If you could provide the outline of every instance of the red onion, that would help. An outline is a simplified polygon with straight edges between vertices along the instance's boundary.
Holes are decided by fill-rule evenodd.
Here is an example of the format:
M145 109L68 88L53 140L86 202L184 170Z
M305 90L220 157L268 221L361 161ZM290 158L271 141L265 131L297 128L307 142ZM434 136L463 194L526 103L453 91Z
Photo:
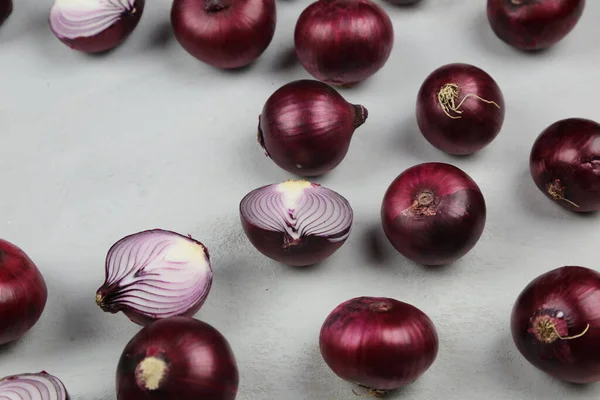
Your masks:
M70 397L65 386L61 380L54 376L49 374L45 371L38 373L28 373L10 376L0 379L0 399L11 400L69 400Z
M590 383L600 381L600 274L590 269L576 266L567 266L552 270L535 278L519 295L512 311L511 320L512 336L519 351L535 367L560 380L575 383Z
M0 0L0 27L7 18L11 15L13 9L13 5L12 0Z
M132 338L123 351L117 367L117 400L198 400L202 399L219 400L234 400L237 393L239 381L238 369L234 355L226 338L209 324L188 317L170 317L156 322L144 328Z
M144 10L145 0L55 0L51 9L49 21L52 32L65 44L73 49L88 53L98 53L110 50L121 44L130 35L137 25Z
M346 155L355 130L365 122L369 114L365 107L347 102L336 90L324 83L312 80L299 80L287 84L281 87L270 96L263 108L262 113L259 117L258 140L265 152L278 166L287 171L302 176L317 176L327 173L340 164Z
M544 1L532 0L487 0L487 15L492 29L499 38L508 44L516 48L527 51L534 50L542 50L552 46L561 40L571 32L581 17L585 6L585 0L548 0Z
M201 61L216 67L225 68L238 68L248 65L253 62L266 50L274 35L276 23L276 7L275 0L174 0L171 13L171 19L175 37L186 51Z
M335 374L344 380L358 384L368 389L368 394L377 397L391 390L397 389L414 381L422 375L435 361L438 351L438 338L435 326L426 314L412 305L389 298L359 297L342 303L329 314L320 331L320 350L325 361Z
M423 135L432 145L445 152L455 155L464 155L474 153L491 143L500 131L504 120L504 101L502 93L494 79L484 71L477 67L467 64L456 63L442 66L431 73L426 79L419 90L416 109L418 125Z
M540 134L533 145L530 157L530 172L538 188L549 198L568 210L580 212L600 211L600 124L590 120L578 118L570 118L553 123Z
M391 20L383 9L369 0L317 0L305 9L297 22L294 35L296 52L300 62L311 75L320 80L334 85L348 85L362 81L372 76L384 66L388 59L392 50L394 39L394 33Z
M472 249L482 235L486 219L486 206L483 195L475 182L463 171L452 165L434 162L416 165L404 171L391 183L384 196L381 211L382 224L385 234L397 251L413 261L427 265L441 265L450 263L462 257Z
M213 276L208 250L203 244L189 237L165 230L156 229L133 234L120 240L110 248L106 261L106 276L104 284L97 291L96 302L105 312L116 313L121 311L133 322L144 326L156 320L173 316L193 316L203 305L211 289Z
M15 341L28 332L37 322L44 311L47 300L47 288L44 278L36 266L23 250L7 241L0 239L0 345Z
M250 241L261 253L274 260L293 266L307 266L321 262L331 255L342 246L350 234L353 217L353 211L347 200L339 194L318 184L302 180L298 181L289 180L283 183L264 186L254 190L245 196L240 203L240 216L243 228Z

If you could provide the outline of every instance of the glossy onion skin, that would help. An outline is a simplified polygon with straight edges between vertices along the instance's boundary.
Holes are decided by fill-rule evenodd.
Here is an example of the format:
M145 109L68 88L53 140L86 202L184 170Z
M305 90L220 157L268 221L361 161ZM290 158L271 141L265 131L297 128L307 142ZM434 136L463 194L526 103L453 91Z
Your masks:
M392 23L386 12L379 6L369 0L318 0L304 10L297 21L294 34L296 53L301 63L310 74L319 80L334 85L350 85L364 80L372 76L385 65L393 49L394 35Z
M416 110L417 122L421 132L428 142L440 150L453 155L464 155L471 154L483 148L493 141L499 133L503 125L505 113L505 107L503 95L499 87L493 78L483 70L475 66L462 63L454 63L445 65L433 71L425 80L418 93ZM452 111L448 112L456 119L448 116L440 104L438 93L447 84L454 84L458 86L458 98L454 101L457 106L467 95L476 95L485 100L495 102L497 106L471 96L466 99L460 108L463 112L459 114Z
M412 167L404 171L391 183L384 196L381 211L383 229L388 239L398 252L415 262L427 265L444 265L457 260L469 252L481 237L486 222L486 206L484 198L478 186L465 172L454 166L443 163L424 163ZM417 206L419 197L428 192L432 194L430 206Z
M438 336L434 325L427 315L412 305L388 298L366 297L358 297L342 303L326 318L320 333L320 351L325 361L335 374L345 380L376 390L386 391L400 388L418 379L435 361L438 351Z
M514 342L521 354L535 367L558 379L573 383L590 383L600 381L600 274L590 269L577 266L567 266L552 270L537 277L525 287L516 300L511 314L511 329ZM534 333L536 317L548 318L553 321L558 332L563 337L570 337L584 333L581 337L563 340L559 338L550 343L539 340ZM589 330L584 331L589 323Z
M47 300L47 287L44 279L37 267L24 251L7 241L0 239L0 345L17 340L30 330L37 322L43 313Z
M6 21L11 14L13 9L13 5L12 0L0 0L0 26Z
M585 0L521 0L517 2L513 0L488 0L487 7L487 14L490 25L495 34L504 42L520 50L531 51L546 49L554 45L568 35L577 24L585 8Z
M545 195L556 203L568 210L576 212L590 212L600 210L600 124L590 120L579 118L570 118L555 122L547 128L539 135L534 144L530 156L530 171L536 185ZM554 188L554 197L552 194Z
M276 24L276 4L274 0L174 0L171 12L171 19L175 37L184 49L193 56L203 62L218 68L229 69L238 68L251 64L266 50L274 35ZM211 11L207 11L206 7L212 7Z
M117 400L197 400L201 399L220 400L232 400L236 398L239 382L239 373L234 355L226 338L213 327L201 321L186 317L171 317L157 321L144 328L133 337L122 352L117 369ZM139 383L136 377L136 368L146 357L155 357L164 361L168 367L157 389L149 390Z
M89 53L93 54L100 53L104 53L114 49L121 45L131 34L137 26L142 16L145 6L145 0L135 0L133 11L124 13L118 21L113 24L107 29L93 36L82 36L75 38L69 38L61 36L53 27L52 23L50 23L50 28L60 41L72 49L85 53Z
M258 140L268 156L281 168L296 175L307 177L323 175L338 166L347 154L354 131L365 122L369 113L362 105L354 105L346 101L337 91L327 84L313 80L298 80L282 86L269 97L259 117Z

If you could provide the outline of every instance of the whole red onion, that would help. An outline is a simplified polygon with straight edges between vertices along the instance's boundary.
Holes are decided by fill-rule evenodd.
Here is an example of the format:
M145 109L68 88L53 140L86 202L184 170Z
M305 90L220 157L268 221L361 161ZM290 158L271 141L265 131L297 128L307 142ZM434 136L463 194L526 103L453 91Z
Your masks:
M61 380L54 376L49 374L45 371L37 373L26 373L10 376L0 379L0 399L7 400L70 400L70 397L65 386Z
M36 266L23 250L7 241L0 239L0 345L17 340L30 330L37 322L43 313L47 300L47 288L44 278Z
M236 360L228 342L222 334L209 324L187 317L170 317L150 324L137 333L124 348L117 367L117 400L234 400L238 391L239 375Z
M426 314L414 306L390 298L372 297L360 297L346 301L333 310L325 320L320 333L320 351L325 361L335 374L347 381L356 383L369 389L369 394L377 397L390 390L394 390L411 383L421 376L435 361L438 351L438 338L435 326Z
M13 5L12 0L0 0L0 27L7 18L11 15L13 9Z
M392 23L386 12L379 6L369 0L317 0L303 11L297 22L294 35L296 52L301 63L310 74L321 81L337 85L348 85L362 81L370 77L382 68L389 58L394 43L394 33Z
M276 23L276 5L275 0L174 0L171 12L171 19L175 37L186 51L199 60L213 66L221 68L237 68L245 66L253 62L266 50L274 35Z
M62 42L73 49L88 53L98 53L110 50L120 45L135 29L142 15L146 0L55 0L50 12L49 22L51 30L57 37Z
M263 254L277 261L294 266L305 266L318 263L330 256L342 246L350 234L353 217L353 211L348 202L344 197L331 190L307 181L291 181L264 186L254 190L245 196L240 203L240 216L243 228L251 243Z
M472 249L482 235L486 219L486 206L484 198L477 184L464 172L458 168L449 164L433 162L416 165L404 171L391 183L384 196L381 211L382 224L385 234L397 251L413 261L427 265L441 265L450 263L462 257Z
M582 15L585 5L585 0L487 0L487 16L492 29L499 38L508 44L516 48L527 51L536 50L541 50L551 47L570 33L576 25Z
M174 232L158 229L154 229L126 236L113 245L107 254L105 270L105 283L97 290L96 301L103 311L113 313L121 311L133 322L144 326L156 320L173 316L185 316L192 317L203 305L211 289L213 278L213 273L207 248L201 243L188 236L184 236Z
M600 124L590 120L578 118L570 118L555 122L543 131L536 140L533 146L530 157L530 172L537 186L545 195L556 203L569 210L579 212L588 212L600 210Z
M324 83L312 80L298 80L282 86L269 97L259 117L258 140L265 152L278 166L287 171L302 176L317 176L329 172L342 162L347 153L354 131L365 122L369 114L365 107L347 102L335 89Z
M577 266L567 266L552 270L537 277L520 293L513 307L511 318L511 328L514 341L521 354L535 367L560 380L575 383L590 383L600 381L600 274L590 269Z
M505 114L504 107L504 100L501 90L493 78L480 68L468 64L456 63L445 65L435 70L426 78L418 93L416 112L418 125L423 135L432 145L445 152L455 155L464 155L473 153L483 148L493 141L500 131L503 124Z

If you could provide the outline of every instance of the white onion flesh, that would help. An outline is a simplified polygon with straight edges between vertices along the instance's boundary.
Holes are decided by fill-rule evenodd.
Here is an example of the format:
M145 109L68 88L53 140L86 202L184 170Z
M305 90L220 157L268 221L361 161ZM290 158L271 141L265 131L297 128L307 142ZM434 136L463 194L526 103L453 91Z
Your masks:
M34 374L23 374L10 376L0 380L0 400L68 400L69 398L67 391L63 383L57 378L45 372Z

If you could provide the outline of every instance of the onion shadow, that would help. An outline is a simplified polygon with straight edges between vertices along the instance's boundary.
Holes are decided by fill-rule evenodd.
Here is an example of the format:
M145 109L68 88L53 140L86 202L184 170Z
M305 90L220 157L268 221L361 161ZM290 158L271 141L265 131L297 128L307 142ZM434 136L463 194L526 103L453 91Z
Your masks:
M274 62L272 70L275 72L287 72L302 67L297 57L296 52L294 46L290 46L280 51L279 51Z
M361 240L361 245L362 249L361 253L365 255L368 265L371 265L379 267L389 267L394 255L391 252L390 247L382 227L380 223L373 222L360 234Z
M10 356L13 353L20 347L21 343L21 339L17 339L17 340L1 345L0 346L0 358L4 355Z
M151 33L148 37L146 46L148 49L163 50L167 48L173 42L174 38L172 26L170 22L166 20L156 25Z

